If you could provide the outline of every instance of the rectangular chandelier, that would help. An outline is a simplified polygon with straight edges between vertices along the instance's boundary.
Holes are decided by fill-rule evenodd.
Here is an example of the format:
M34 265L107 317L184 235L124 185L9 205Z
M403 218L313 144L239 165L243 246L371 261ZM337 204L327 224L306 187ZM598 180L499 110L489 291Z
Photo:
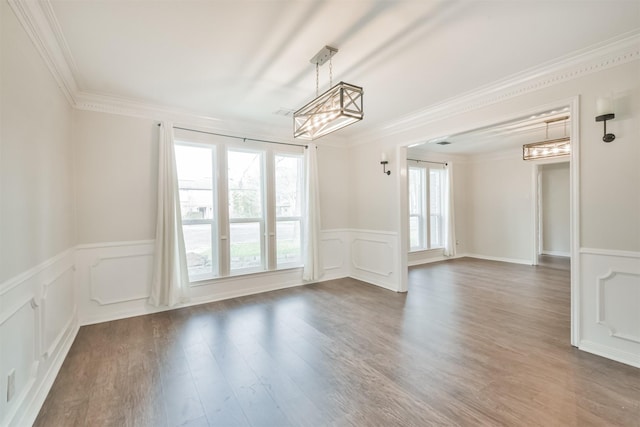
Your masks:
M570 154L571 149L570 142L570 136L541 142L527 144L523 145L523 160L532 160L566 156Z
M343 128L363 119L363 88L343 82L340 82L294 113L294 138L313 140Z

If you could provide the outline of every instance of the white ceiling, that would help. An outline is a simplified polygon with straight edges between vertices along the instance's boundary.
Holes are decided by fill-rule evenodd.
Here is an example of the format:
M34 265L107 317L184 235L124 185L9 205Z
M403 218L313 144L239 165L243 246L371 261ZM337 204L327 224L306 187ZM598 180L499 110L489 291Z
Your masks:
M434 153L473 155L499 152L517 154L521 153L523 144L535 143L566 136L570 136L571 123L570 110L568 106L561 106L554 109L540 112L501 123L496 123L482 128L472 129L453 135L442 135L419 144L410 146L407 153L409 158L418 157ZM449 142L449 144L441 145L442 142Z
M361 0L294 1L260 0L162 1L50 0L68 51L67 57L79 88L83 92L108 95L189 111L226 120L246 120L268 126L288 138L292 131L291 118L276 114L277 110L295 110L315 96L315 68L308 60L326 44L340 49L333 60L334 82L341 80L364 87L365 120L341 131L345 136L356 136L381 124L543 64L549 63L640 28L640 1L601 0L597 1L481 1L383 1ZM326 64L321 70L321 90L328 88L328 68Z

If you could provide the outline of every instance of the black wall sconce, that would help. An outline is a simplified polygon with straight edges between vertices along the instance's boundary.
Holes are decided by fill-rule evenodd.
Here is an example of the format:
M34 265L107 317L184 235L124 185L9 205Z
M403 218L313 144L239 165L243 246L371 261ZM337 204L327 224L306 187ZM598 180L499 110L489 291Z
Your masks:
M381 156L381 160L380 164L384 165L383 166L383 173L387 175L390 175L391 173L390 169L388 172L386 169L386 165L389 163L387 159L386 153L383 152Z
M613 102L612 98L599 98L597 101L597 111L596 122L604 122L604 129L603 142L609 143L615 140L615 135L611 133L607 133L606 122L615 118L615 114L613 112Z

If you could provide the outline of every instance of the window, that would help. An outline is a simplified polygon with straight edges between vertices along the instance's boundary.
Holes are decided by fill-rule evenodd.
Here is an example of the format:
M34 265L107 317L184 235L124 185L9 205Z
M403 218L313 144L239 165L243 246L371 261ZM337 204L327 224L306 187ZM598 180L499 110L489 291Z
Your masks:
M216 203L214 180L215 151L214 147L207 147L187 145L176 145L175 150L177 168L179 193L182 217L183 230L189 276L191 281L214 276L218 274L217 254L215 250L217 239L217 230L215 217L216 209Z
M443 211L444 189L444 169L436 167L410 166L408 178L409 198L409 241L410 251L416 251L443 247Z
M232 273L241 270L264 270L265 264L264 248L265 226L265 219L263 203L264 197L264 179L263 152L254 152L229 150L227 155L228 175L229 236L230 248L230 269Z
M303 191L302 170L303 164L301 156L283 155L275 155L275 201L277 266L280 268L288 266L298 266L302 264L302 199Z
M235 145L225 138L196 139L176 136L176 159L181 210L189 277L190 283L225 276L296 267L302 266L302 247L303 165L301 147L274 147L263 144L247 144Z

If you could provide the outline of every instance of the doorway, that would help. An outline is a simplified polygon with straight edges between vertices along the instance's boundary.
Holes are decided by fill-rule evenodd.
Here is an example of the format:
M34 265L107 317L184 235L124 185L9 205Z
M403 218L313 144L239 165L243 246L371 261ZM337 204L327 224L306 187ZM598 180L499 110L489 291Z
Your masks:
M520 203L516 205L517 213L513 208L510 217L508 208L502 210L504 222L485 212L475 212L474 207L493 203L500 205L501 201L481 196L456 193L455 212L467 212L467 219L479 216L488 218L502 230L511 227L516 232L527 236L525 245L518 246L519 253L511 259L507 256L487 256L483 258L531 265L537 263L538 250L542 250L543 244L537 244L532 252L533 241L538 241L537 224L531 204L536 205L537 181L532 184L532 170L551 162L547 160L522 161L522 144L546 139L543 131L542 137L527 135L532 126L555 114L563 114L578 118L578 98L574 97L563 102L554 103L507 117L501 122L494 121L471 129L463 127L439 134L448 136L434 135L421 141L407 142L406 146L398 147L398 157L402 163L398 183L401 196L400 217L400 245L404 249L401 257L404 273L408 272L409 257L409 237L408 178L409 159L428 160L447 163L451 157L457 171L454 181L477 185L477 177L488 178L496 171L490 167L478 167L473 176L464 177L465 157L477 155L473 150L482 151L490 146L497 151L499 159L506 150L520 150L518 168L525 169L524 185L518 186L524 190L509 189L520 197ZM571 153L559 160L569 165L569 225L564 225L564 230L569 230L569 258L575 261L568 263L571 279L571 344L576 345L579 337L579 268L577 255L579 251L579 218L578 214L579 198L579 178L577 161L579 146L578 119L570 121L568 131L571 136ZM477 234L476 241L495 242L496 238L487 238L482 234L487 228L474 227L473 223L465 220L461 225L456 217L456 242L459 256L477 256L476 248L470 243L469 235ZM519 141L511 141L511 148L495 136L501 132L519 132L521 137ZM502 183L508 186L515 184L511 171L506 171L501 175ZM510 222L520 212L528 217L527 224L514 224ZM407 291L406 274L400 287ZM502 193L503 188L490 192L491 196ZM471 155L464 151L461 147L469 147ZM417 157L419 151L424 151L424 157ZM462 233L458 233L459 227L463 228ZM477 199L473 205L473 196Z
M533 264L552 268L570 270L570 264L570 163L565 161L536 165L534 170L536 186L535 192L537 205L534 214L537 225L535 233L534 258Z

